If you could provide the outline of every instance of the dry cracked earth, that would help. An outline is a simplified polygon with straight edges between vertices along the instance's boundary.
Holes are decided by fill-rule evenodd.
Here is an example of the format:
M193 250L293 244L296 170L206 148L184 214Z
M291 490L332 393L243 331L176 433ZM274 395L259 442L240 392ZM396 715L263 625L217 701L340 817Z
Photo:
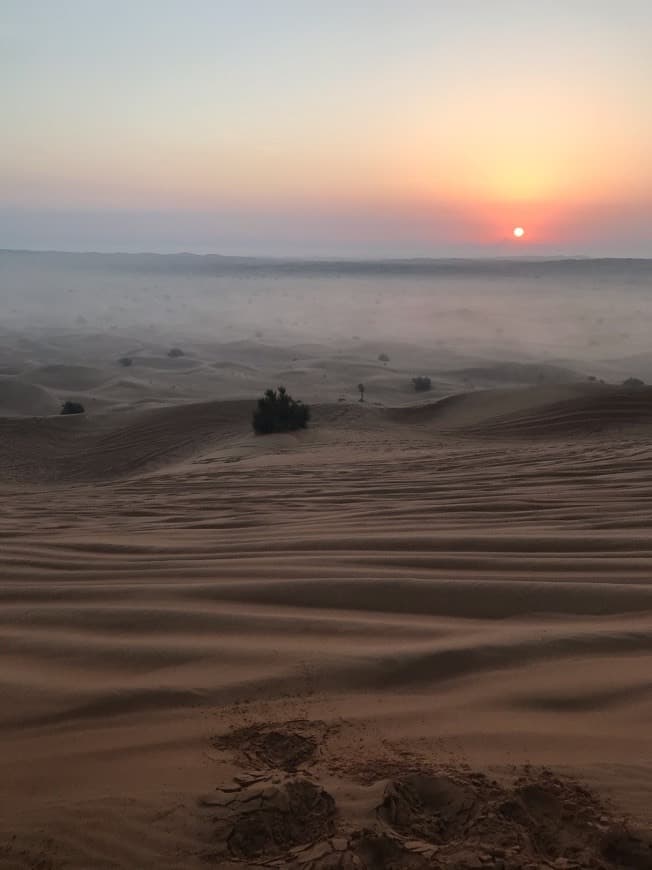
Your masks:
M213 739L213 748L233 755L235 762L246 769L229 785L199 799L200 811L208 816L214 835L214 847L204 855L207 864L224 868L280 867L307 870L419 870L427 868L458 870L580 870L650 870L652 866L652 839L647 832L636 831L577 782L557 776L551 770L526 767L515 771L510 781L501 782L467 768L407 768L403 760L394 766L379 762L374 780L372 763L351 774L363 781L369 804L361 815L367 822L358 827L347 816L346 788L341 781L334 786L320 782L315 773L315 764L327 727L325 723L300 720L284 725L249 725ZM344 796L342 806L332 791Z

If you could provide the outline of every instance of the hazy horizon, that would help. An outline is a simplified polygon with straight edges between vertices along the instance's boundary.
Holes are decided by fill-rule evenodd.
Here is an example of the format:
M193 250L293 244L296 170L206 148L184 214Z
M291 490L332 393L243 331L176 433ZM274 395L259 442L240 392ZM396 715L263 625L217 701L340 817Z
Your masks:
M49 336L93 334L98 342L123 340L127 347L158 337L165 344L252 342L254 350L270 343L285 347L315 342L341 348L376 342L389 346L407 344L416 356L437 354L455 358L590 364L647 353L652 312L652 260L524 259L315 260L238 258L190 255L0 252L0 263L5 309L2 326L5 335L24 336L28 358L48 359ZM633 373L647 375L649 366L635 359Z
M560 264L578 262L610 262L627 261L644 263L652 260L652 256L587 254L580 252L572 253L528 253L516 254L512 252L501 253L479 249L477 253L453 253L447 256L430 254L394 256L388 255L305 254L231 253L210 249L204 250L172 249L168 250L140 249L129 250L109 247L92 249L29 247L0 247L0 255L52 255L88 257L163 258L170 260L174 258L189 258L260 262L264 264L348 264L408 265L412 263L451 264L483 264Z
M140 256L218 258L238 260L249 260L316 263L320 262L363 263L408 263L412 261L451 262L487 262L500 261L520 263L579 261L647 261L652 260L652 256L629 254L612 255L600 253L589 254L579 251L574 253L536 252L519 254L481 249L464 249L452 252L447 255L429 253L423 254L417 253L397 255L389 255L377 253L293 253L226 253L220 250L206 249L198 250L173 248L169 249L135 248L131 249L100 246L93 248L19 247L0 247L0 254L52 254L90 256L94 255L136 257Z
M438 259L456 258L487 259L497 258L520 259L553 258L608 258L645 259L651 256L652 244L643 239L613 240L573 246L569 244L516 243L510 238L491 244L443 244L439 242L419 242L411 239L363 242L358 239L336 242L328 238L328 233L316 231L311 240L294 238L272 240L272 233L261 230L259 237L251 241L238 236L237 229L230 229L231 217L222 217L224 231L219 241L213 241L213 232L192 216L186 234L169 233L167 227L177 227L180 221L179 215L143 215L138 212L79 214L14 211L0 208L0 251L59 251L65 253L139 253L215 255L227 256L316 259L407 259L415 257ZM648 233L648 224L640 227L641 233Z

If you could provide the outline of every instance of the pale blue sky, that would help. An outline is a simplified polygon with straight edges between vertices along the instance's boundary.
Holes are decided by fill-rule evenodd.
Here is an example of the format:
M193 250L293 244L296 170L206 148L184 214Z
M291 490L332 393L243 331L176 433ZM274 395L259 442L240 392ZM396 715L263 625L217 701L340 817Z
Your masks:
M124 247L124 213L132 215L131 247L204 249L285 253L329 252L434 253L499 245L513 222L531 224L530 245L645 253L652 200L652 59L652 4L643 0L482 0L375 2L167 0L63 0L56 2L1 0L0 87L3 127L0 161L0 247Z

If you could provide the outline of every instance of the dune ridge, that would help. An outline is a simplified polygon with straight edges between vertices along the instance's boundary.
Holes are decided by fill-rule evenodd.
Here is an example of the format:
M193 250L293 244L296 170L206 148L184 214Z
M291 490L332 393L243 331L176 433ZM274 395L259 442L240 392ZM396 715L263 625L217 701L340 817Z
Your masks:
M365 361L369 374L386 385L382 402L315 401L308 430L260 438L251 431L252 396L209 401L172 402L169 382L147 379L138 365L83 383L93 404L84 416L0 417L0 736L0 868L201 868L283 867L442 868L649 870L652 782L652 588L651 391L573 381L465 392L441 380L431 399L391 402L405 375ZM319 394L313 373L347 369L316 356L291 374ZM257 367L229 361L213 371L248 379L260 376ZM182 369L203 394L206 361ZM56 385L25 394L27 402L59 399ZM569 805L581 825L566 828ZM299 834L282 806L302 821ZM442 806L458 809L442 824Z
M253 402L244 399L196 403L111 414L65 418L0 418L0 479L27 482L100 479L143 472L213 449L237 448L254 453L261 444L249 430ZM575 386L514 389L456 394L437 401L414 406L392 408L358 404L316 404L312 406L317 429L306 438L309 449L342 443L342 439L356 439L367 447L376 432L381 439L391 433L413 448L434 447L447 435L495 439L505 438L538 439L585 437L610 431L634 437L638 429L652 426L652 388L592 388ZM328 430L326 441L319 431ZM300 446L295 437L287 442Z

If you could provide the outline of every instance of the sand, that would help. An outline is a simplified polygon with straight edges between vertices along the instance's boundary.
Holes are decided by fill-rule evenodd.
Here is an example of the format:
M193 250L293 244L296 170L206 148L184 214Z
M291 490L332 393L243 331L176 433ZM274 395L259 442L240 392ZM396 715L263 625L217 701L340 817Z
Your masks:
M410 394L408 371L350 349L249 347L191 348L179 362L168 358L163 347L140 348L141 363L118 369L118 343L84 362L85 338L68 364L41 341L0 380L0 534L2 550L0 628L0 867L11 868L359 867L652 868L652 534L652 392L596 385L569 374L565 382L468 392L442 367L431 395ZM249 423L256 392L281 378L314 406L313 424L306 432L256 438ZM90 412L80 417L47 416L66 398L84 401ZM363 376L371 386L365 405L356 402L355 385Z

